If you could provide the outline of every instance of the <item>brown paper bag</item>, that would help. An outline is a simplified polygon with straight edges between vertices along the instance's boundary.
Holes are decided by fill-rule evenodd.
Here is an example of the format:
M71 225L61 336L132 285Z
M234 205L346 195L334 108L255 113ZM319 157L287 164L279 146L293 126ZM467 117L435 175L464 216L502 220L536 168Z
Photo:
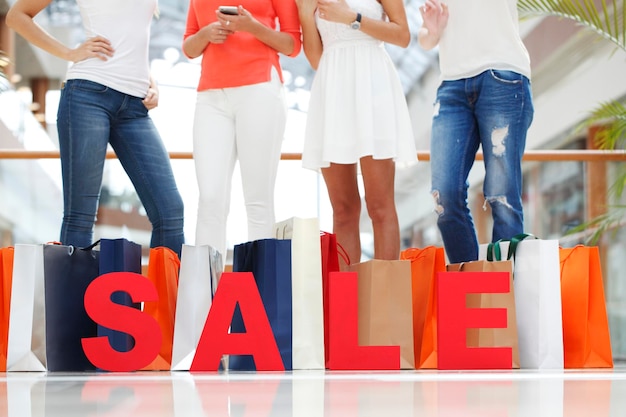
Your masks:
M350 270L358 273L358 303L359 345L382 346L400 346L400 369L415 369L413 337L411 263L407 260L372 260L351 265Z
M512 368L520 368L519 349L513 280L513 261L489 261L480 260L447 265L447 271L454 272L508 272L510 279L510 293L495 293L467 294L467 308L507 308L507 328L484 328L467 330L467 347L512 347Z

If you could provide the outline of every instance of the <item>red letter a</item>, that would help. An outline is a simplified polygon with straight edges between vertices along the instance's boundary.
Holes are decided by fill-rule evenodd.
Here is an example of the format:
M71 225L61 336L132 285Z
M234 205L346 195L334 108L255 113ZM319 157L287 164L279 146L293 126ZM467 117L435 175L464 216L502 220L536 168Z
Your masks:
M218 287L203 330L190 371L217 371L222 355L226 354L237 355L253 355L257 371L284 371L284 366L257 287L252 272L226 272L221 275ZM247 333L228 333L237 303L240 309Z

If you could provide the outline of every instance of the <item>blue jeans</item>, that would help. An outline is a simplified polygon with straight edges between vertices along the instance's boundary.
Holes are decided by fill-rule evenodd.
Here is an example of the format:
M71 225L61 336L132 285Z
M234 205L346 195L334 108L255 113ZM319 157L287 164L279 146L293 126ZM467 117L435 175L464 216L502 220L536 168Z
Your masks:
M478 259L478 243L475 228L468 205L468 176L477 151L480 145L484 153L485 176L483 187L485 199L491 206L493 218L492 241L509 238L523 232L522 181L521 161L525 146L527 132L533 117L532 95L529 80L522 75L509 71L488 70L475 77L453 81L444 81L438 89L433 120L431 142L431 159L432 193L436 203L437 221L449 262L456 263Z
M152 225L151 247L165 246L180 255L184 238L183 226L184 220L183 202L176 185L168 154L141 98L130 96L97 83L85 80L69 80L62 90L57 117L57 122L62 169L64 213L60 239L63 244L83 247L92 244L93 230L101 189L107 144L111 144L119 160L132 182Z

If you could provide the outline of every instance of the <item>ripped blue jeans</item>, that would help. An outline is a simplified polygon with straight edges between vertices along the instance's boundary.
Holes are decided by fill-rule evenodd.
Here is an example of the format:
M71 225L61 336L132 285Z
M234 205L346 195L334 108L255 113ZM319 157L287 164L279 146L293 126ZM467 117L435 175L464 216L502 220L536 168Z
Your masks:
M438 89L433 118L431 141L431 191L436 203L437 222L449 262L456 263L478 259L478 244L476 232L468 204L468 176L474 162L476 153L481 145L484 155L485 177L483 187L485 199L491 206L493 218L492 241L509 238L523 232L522 181L521 161L525 146L527 131L531 123L534 112L530 82L525 76L510 71L488 70L472 78L443 82Z

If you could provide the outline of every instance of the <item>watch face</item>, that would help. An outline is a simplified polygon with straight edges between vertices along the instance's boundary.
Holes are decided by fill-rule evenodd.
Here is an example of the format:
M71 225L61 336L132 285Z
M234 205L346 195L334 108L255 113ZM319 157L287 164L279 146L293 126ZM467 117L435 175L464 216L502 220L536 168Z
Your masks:
M355 30L361 29L360 28L360 22L356 21L351 23L351 28Z

